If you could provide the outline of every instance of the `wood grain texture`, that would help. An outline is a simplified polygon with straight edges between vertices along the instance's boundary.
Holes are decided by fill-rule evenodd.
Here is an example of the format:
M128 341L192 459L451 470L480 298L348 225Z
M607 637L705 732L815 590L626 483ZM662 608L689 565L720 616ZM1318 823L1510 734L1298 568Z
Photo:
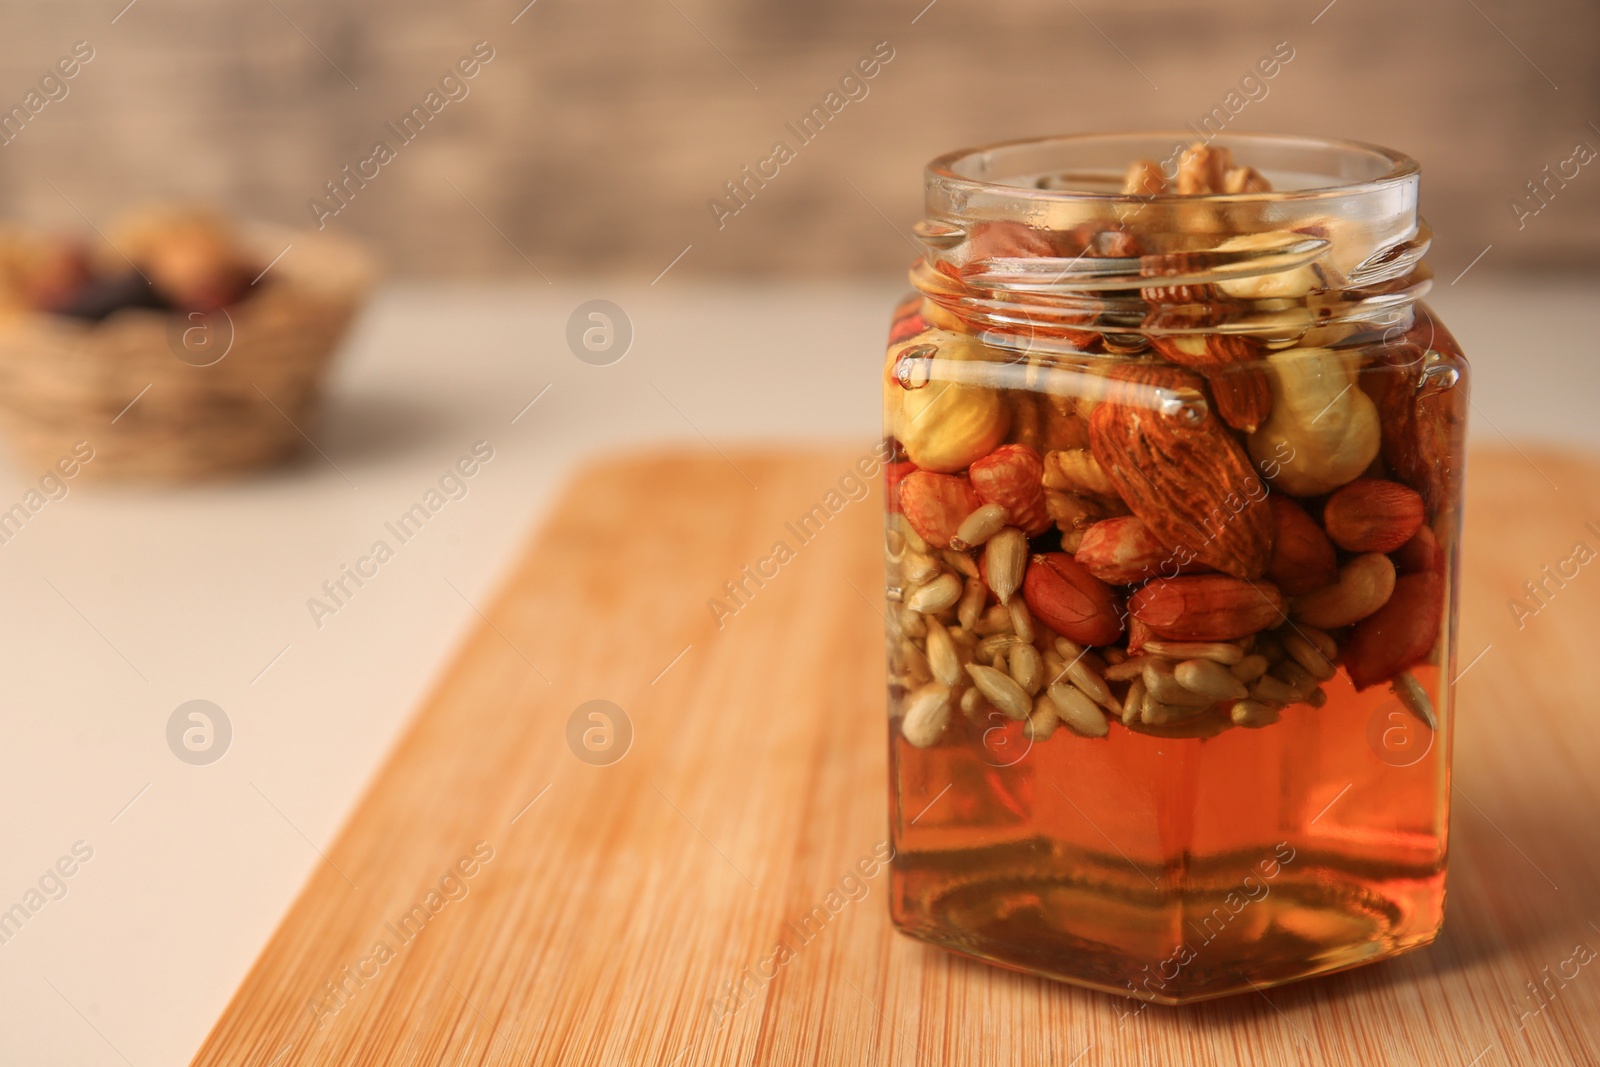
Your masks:
M1600 561L1584 565L1520 620L1508 603L1547 565L1569 559L1576 541L1600 550L1600 464L1550 453L1480 452L1472 458L1449 916L1442 939L1424 951L1331 977L1181 1009L1149 1007L968 962L897 935L888 924L884 871L768 979L750 977L739 1009L718 1023L710 1001L771 955L788 922L811 911L886 834L878 496L847 504L803 545L788 527L839 485L858 453L665 454L603 462L582 472L370 789L194 1060L195 1065L412 1064L1144 1064L1592 1064L1600 1061L1600 963L1600 873L1599 723L1589 668L1600 623ZM565 739L572 710L596 697L616 702L633 723L631 749L607 767L581 762ZM706 603L782 538L797 551L719 630ZM427 897L474 847L493 856ZM392 927L417 904L427 920L408 942ZM312 1002L342 978L344 999L323 999L320 1028ZM395 950L385 963L369 955L378 940Z

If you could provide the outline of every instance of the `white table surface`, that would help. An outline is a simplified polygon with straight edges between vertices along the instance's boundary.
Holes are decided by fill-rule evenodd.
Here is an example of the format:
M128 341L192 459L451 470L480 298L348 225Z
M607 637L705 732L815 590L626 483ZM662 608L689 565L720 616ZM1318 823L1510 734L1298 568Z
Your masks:
M582 457L662 441L869 441L877 431L876 367L895 287L706 287L667 281L655 287L410 283L385 290L358 326L339 366L324 422L310 431L320 448L294 468L223 488L155 491L74 486L0 548L0 912L17 902L79 840L94 854L0 951L0 1067L186 1064L431 683L442 670L529 530ZM1432 300L1475 361L1473 438L1479 443L1544 441L1600 450L1600 312L1594 279L1514 280L1474 273ZM495 449L462 498L449 504L319 629L305 603L481 439ZM626 308L637 332L627 357L605 368L579 362L563 339L570 311L595 296ZM166 720L182 701L213 700L234 726L227 755L210 766L189 766L167 749ZM41 472L0 468L0 510L19 499Z

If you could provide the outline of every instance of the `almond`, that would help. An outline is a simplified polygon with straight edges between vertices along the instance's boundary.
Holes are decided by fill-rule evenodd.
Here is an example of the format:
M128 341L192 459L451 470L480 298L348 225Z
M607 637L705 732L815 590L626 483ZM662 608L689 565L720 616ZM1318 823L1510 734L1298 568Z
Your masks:
M1003 505L1010 517L1010 522L1030 537L1038 536L1050 528L1052 522L1045 506L1043 481L1045 468L1039 453L1027 444L1014 443L1001 446L970 465L968 473L973 488L983 503Z
M1347 551L1388 553L1399 548L1411 539L1422 525L1425 519L1423 498L1414 490L1397 482L1373 478L1360 478L1334 492L1324 506L1323 525L1333 542Z
M1122 603L1116 593L1065 552L1034 555L1027 568L1023 583L1023 596L1032 615L1058 634L1085 645L1108 645L1122 635Z
M1431 514L1437 514L1457 498L1464 465L1463 442L1468 400L1465 382L1466 366L1456 340L1424 308L1418 307L1415 322L1399 342L1384 345L1377 355L1390 366L1361 374L1361 387L1372 397L1381 416L1383 457L1398 477L1421 493ZM1428 368L1437 385L1423 382L1424 366Z
M1144 365L1112 368L1105 398L1091 413L1091 446L1095 458L1129 508L1166 546L1188 550L1190 558L1237 578L1255 578L1264 572L1270 555L1273 524L1265 490L1238 441L1203 401L1202 378L1180 367Z
M901 510L915 531L930 545L941 548L948 548L962 522L982 504L967 479L917 469L904 477L899 488Z
M1304 509L1282 493L1272 493L1267 500L1275 522L1274 541L1265 574L1288 596L1301 596L1331 584L1337 579L1338 569L1336 552L1329 538Z
M1283 599L1277 587L1267 582L1253 582L1222 575L1197 575L1154 581L1134 593L1128 603L1130 613L1159 637L1182 641L1226 641L1244 637L1277 624L1283 617Z
M1357 691L1386 681L1425 658L1439 639L1444 587L1443 577L1432 571L1404 575L1396 580L1393 593L1382 607L1356 625L1343 649L1342 662Z

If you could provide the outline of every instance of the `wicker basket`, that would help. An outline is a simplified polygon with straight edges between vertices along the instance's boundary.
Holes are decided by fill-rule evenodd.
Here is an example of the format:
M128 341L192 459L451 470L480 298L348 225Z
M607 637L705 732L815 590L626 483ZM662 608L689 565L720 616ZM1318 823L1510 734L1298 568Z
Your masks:
M280 462L302 447L330 360L375 276L369 256L353 243L323 235L256 227L245 231L245 242L262 264L292 244L248 298L205 318L129 307L98 323L34 313L0 324L0 429L19 458L33 469L46 471L82 441L94 448L93 460L80 468L85 480L180 483L226 476Z

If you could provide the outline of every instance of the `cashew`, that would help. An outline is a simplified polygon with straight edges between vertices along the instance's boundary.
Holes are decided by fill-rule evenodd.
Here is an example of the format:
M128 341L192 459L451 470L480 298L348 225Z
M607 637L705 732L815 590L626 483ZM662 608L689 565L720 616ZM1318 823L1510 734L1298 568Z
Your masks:
M1320 590L1295 599L1292 603L1290 613L1294 620L1325 630L1346 626L1370 615L1385 604L1394 590L1396 578L1394 565L1386 555L1370 553L1355 557L1343 566L1335 583Z
M1268 422L1248 438L1250 455L1274 487L1297 496L1314 496L1326 493L1357 478L1376 458L1380 444L1380 427L1374 403L1356 384L1355 368L1346 358L1326 348L1294 348L1269 354L1268 367L1272 381L1273 407Z

